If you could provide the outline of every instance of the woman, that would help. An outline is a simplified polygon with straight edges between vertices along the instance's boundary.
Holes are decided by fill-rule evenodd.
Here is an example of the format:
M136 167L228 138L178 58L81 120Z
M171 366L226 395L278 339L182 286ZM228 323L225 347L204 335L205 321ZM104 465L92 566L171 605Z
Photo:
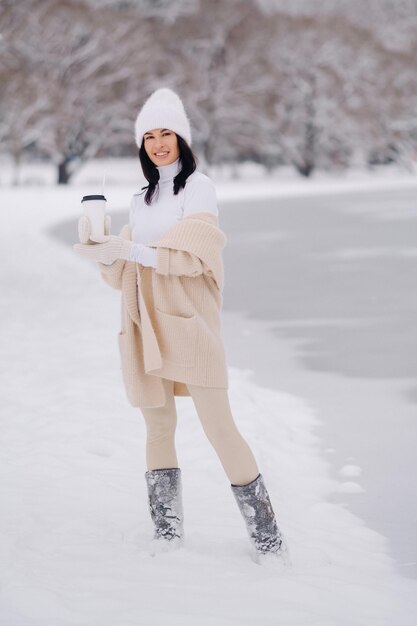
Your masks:
M80 244L74 246L77 252L98 262L103 279L111 286L122 291L122 327L119 338L123 377L129 402L140 409L145 419L147 431L146 452L147 469L145 473L151 517L155 527L154 544L172 547L184 544L181 474L177 459L174 439L177 419L175 396L191 396L203 428L222 463L257 555L282 555L288 550L278 527L265 484L251 449L238 430L229 405L227 369L221 331L223 272L222 252L227 238L219 226L215 188L211 179L196 169L195 157L191 149L191 133L190 124L179 96L169 88L160 88L150 95L139 112L135 124L135 136L142 168L149 185L132 197L129 222L118 236L110 236L110 217L105 220L105 237L90 239L90 221L84 216L79 221Z

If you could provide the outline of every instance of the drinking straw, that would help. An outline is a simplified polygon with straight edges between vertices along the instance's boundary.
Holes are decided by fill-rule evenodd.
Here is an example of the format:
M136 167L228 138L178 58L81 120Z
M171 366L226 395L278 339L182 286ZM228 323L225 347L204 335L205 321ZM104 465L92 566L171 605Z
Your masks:
M104 195L104 188L106 175L104 172L102 183L102 195Z

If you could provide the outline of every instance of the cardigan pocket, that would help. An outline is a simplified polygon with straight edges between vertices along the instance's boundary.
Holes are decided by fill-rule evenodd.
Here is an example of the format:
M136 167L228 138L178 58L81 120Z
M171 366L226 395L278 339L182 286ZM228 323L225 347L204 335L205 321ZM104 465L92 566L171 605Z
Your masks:
M190 367L194 366L196 358L198 324L196 315L190 317L168 314L155 307L158 336L158 341L162 357L167 362L183 367Z

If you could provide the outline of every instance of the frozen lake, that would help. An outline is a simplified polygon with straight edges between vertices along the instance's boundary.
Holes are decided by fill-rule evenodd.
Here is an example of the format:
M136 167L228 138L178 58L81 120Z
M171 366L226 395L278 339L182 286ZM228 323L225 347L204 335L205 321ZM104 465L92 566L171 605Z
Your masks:
M228 236L228 246L225 251L226 277L224 310L235 315L225 320L229 359L232 365L253 369L257 383L303 396L317 408L328 457L335 475L348 477L359 472L363 493L354 489L340 494L340 499L374 528L389 537L392 553L404 575L417 577L417 505L415 494L417 423L417 350L417 290L417 209L415 190L378 191L231 203L221 213L222 225ZM242 313L242 325L236 325L235 316ZM242 288L242 276L247 276L248 288Z

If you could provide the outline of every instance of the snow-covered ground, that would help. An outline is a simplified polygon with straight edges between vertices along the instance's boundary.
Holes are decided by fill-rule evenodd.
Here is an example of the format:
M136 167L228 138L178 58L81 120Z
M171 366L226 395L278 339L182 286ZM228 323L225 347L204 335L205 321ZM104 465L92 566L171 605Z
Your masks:
M186 543L183 549L151 558L146 547L153 531L147 505L145 481L145 427L139 410L131 408L123 393L116 338L119 327L119 294L102 282L95 267L47 234L47 230L69 219L73 220L75 241L81 194L97 191L98 177L66 188L39 186L0 189L2 224L0 235L2 299L1 319L2 359L0 518L0 622L2 626L131 626L140 624L222 626L236 625L407 626L415 623L417 581L400 577L387 553L387 540L331 498L342 489L361 489L357 467L346 467L340 482L330 478L328 462L322 457L317 430L321 416L300 397L256 386L250 371L230 367L230 401L237 423L253 450L264 475L280 525L291 549L292 566L284 570L255 564L250 557L251 546L225 474L202 430L190 398L177 398L178 415L177 450L183 472ZM110 210L126 208L137 184L129 179L123 186L106 186ZM266 186L253 181L246 191L240 182L218 182L219 197L239 198ZM287 189L300 187L299 181L291 181Z

